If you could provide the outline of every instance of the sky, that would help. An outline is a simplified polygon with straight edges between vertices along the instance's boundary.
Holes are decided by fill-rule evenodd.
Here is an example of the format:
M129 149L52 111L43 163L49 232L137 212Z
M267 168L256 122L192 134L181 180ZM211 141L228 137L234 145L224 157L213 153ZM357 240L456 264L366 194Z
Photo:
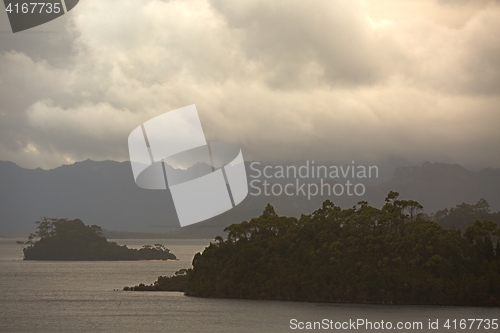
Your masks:
M5 11L0 13L0 160L12 161L25 168L51 168L84 160L128 160L127 137L133 129L153 117L190 104L196 104L207 140L236 143L241 147L245 158L279 165L307 159L323 163L385 163L389 161L410 165L427 161L459 164L474 167L500 167L500 1L462 0L363 0L181 0L81 0L77 7L63 17L28 31L12 34Z

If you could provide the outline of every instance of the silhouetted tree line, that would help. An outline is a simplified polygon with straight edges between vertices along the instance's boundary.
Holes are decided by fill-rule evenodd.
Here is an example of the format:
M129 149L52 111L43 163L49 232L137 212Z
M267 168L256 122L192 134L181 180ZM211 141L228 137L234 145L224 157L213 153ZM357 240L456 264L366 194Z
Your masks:
M130 287L126 286L123 290L128 291L176 291L181 292L185 291L187 281L186 276L189 270L183 269L177 271L174 276L169 277L165 276L160 276L154 283L150 285L146 285L142 283L137 286Z
M488 202L484 199L480 199L476 204L471 204L463 203L452 208L437 211L435 214L431 215L432 219L441 225L446 228L450 228L454 227L464 231L477 220L488 220L496 223L500 223L500 212L491 213Z
M445 229L436 222L422 214L423 207L414 200L400 200L398 192L389 192L382 209L373 208L363 201L353 208L343 209L326 200L322 207L309 215L303 215L299 218L278 216L271 205L267 206L260 217L227 227L227 240L219 236L203 252L195 255L192 268L173 278L162 277L152 285L141 290L168 290L174 282L188 295L206 297L336 302L496 306L500 306L500 229L497 223L486 220L477 220L462 233L460 229Z
M177 259L167 248L160 244L146 245L139 249L129 249L125 245L121 246L114 242L108 242L102 231L101 227L94 225L88 226L78 219L73 220L65 219L44 218L40 221L35 222L37 226L36 232L31 234L26 242L17 242L23 246L24 260L103 260L158 260Z

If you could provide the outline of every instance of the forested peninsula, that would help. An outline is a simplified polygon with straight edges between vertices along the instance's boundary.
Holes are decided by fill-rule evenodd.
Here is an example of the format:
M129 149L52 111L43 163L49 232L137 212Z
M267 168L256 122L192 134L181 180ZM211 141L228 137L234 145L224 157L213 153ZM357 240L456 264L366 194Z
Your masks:
M36 232L31 234L26 242L19 241L18 244L23 245L24 260L98 261L139 260L176 260L176 256L161 244L150 245L146 245L139 249L132 249L119 245L115 242L109 242L102 232L102 228L96 225L87 226L79 219L72 220L64 219L45 218L40 221L35 222L37 226Z
M485 306L500 306L500 229L497 222L486 220L474 220L464 232L456 228L445 229L431 217L424 215L421 204L412 200L401 200L397 192L389 192L382 209L373 208L364 201L349 209L342 209L327 200L316 212L299 218L278 216L269 204L260 217L227 227L227 240L219 236L203 252L195 255L192 269L179 271L172 277L161 276L154 284L123 288L127 290L181 291L190 296L229 298L352 303L450 305ZM489 207L482 202L480 207L470 206L472 210L477 208L480 215L488 217Z

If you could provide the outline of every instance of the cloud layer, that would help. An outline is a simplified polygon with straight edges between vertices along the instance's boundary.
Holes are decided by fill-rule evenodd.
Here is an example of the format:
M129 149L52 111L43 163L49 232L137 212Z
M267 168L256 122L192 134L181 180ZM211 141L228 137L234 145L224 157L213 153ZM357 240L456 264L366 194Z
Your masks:
M425 160L500 167L498 148L500 141L500 35L500 4L495 1L395 1L311 0L267 1L195 0L173 1L86 0L67 15L29 32L12 35L7 33L6 17L1 17L0 54L0 160L11 160L23 166L48 168L89 158L127 160L127 135L139 124L157 115L190 104L197 105L208 141L231 141L242 146L245 158L277 163L309 159L333 163L348 163L352 160L369 163L392 159L418 163Z

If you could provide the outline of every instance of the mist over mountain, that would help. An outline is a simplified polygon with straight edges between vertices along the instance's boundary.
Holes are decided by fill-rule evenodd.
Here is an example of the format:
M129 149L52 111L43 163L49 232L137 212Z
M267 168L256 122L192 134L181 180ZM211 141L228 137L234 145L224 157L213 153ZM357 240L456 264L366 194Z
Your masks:
M380 194L386 193L391 190L400 192L405 198L410 198L419 202L424 206L426 212L430 213L441 209L450 207L464 202L469 203L476 203L479 199L483 198L489 202L492 211L496 211L500 210L500 169L486 168L478 172L468 170L457 164L450 164L425 162L421 167L416 166L408 167L397 167L391 181L383 183L375 187L378 192L374 193L375 197Z
M25 236L34 230L34 222L42 217L79 218L87 224L97 224L108 230L112 230L170 235L174 237L213 237L218 234L227 226L259 215L267 203L271 203L279 214L298 216L315 211L327 197L336 204L345 208L364 200L375 206L381 207L389 190L398 191L403 198L416 200L423 205L426 213L430 213L465 202L474 203L483 198L489 202L492 211L500 211L500 169L487 168L475 173L458 165L425 162L422 166L396 167L392 179L375 185L366 186L365 196L314 196L309 200L303 196L288 196L284 194L278 196L250 195L237 207L211 219L181 229L169 191L140 189L134 182L129 162L102 161L98 162L87 160L49 170L35 169L24 169L11 162L0 161L0 233L1 237ZM269 183L285 183L291 179L267 179ZM328 183L345 182L341 179L327 179ZM248 175L256 175L249 167L247 161ZM304 180L313 183L318 179Z

